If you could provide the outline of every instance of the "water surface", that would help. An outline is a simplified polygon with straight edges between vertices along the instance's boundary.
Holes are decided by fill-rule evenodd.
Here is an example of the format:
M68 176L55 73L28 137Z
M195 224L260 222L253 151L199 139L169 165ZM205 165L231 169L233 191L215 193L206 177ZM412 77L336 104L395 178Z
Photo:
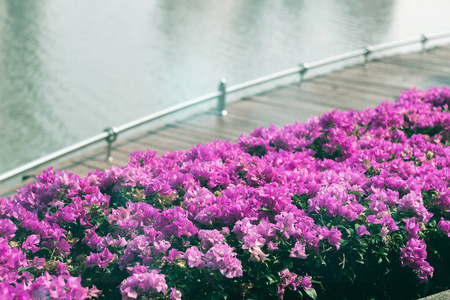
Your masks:
M0 0L0 173L102 132L106 126L117 126L181 102L216 90L218 81L225 76L231 85L308 62L339 54L366 46L450 29L450 1L387 1L331 0L317 1L279 0L234 0L218 1L200 0L106 1L94 0L62 1L57 0Z

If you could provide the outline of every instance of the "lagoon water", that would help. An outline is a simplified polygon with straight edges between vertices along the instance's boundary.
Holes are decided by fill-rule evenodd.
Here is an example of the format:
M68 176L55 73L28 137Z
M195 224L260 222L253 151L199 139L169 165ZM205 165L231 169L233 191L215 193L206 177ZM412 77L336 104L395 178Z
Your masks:
M382 0L372 1L350 0L229 0L221 1L199 0L111 0L105 1L93 0L61 1L57 0L0 0L0 174L18 166L102 132L106 126L117 126L181 102L216 90L219 79L226 77L229 84L234 84L295 66L302 62L309 62L350 51L366 46L417 36L423 33L432 33L450 30L450 2L445 0L416 1L412 0Z

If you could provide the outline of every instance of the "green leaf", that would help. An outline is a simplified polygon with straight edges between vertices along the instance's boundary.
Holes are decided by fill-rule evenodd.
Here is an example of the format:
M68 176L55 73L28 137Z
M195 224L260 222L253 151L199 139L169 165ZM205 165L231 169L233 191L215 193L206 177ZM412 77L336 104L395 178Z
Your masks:
M342 246L340 247L345 247L350 241L347 239L341 239L340 245Z
M293 265L293 261L291 260L286 260L282 263L284 263L284 267L288 269L292 269Z
M19 267L18 270L19 273L25 271L26 271L26 272L31 270L32 271L37 269L38 268L31 266L27 266L29 267Z
M311 298L315 300L317 300L317 293L314 288L310 288L309 290L304 290L307 295Z
M380 248L378 252L378 254L383 255L387 255L386 251L384 249Z
M61 257L57 255L55 256L54 257L55 260L60 260L58 261L64 262L64 259ZM57 251L61 253L63 252Z
M277 279L272 274L268 274L264 276L269 280L269 285L276 283L277 283Z
M47 250L51 255L52 252L53 251L48 248L44 247L40 247L40 250Z
M272 209L270 209L266 207L262 207L258 210L266 212L272 212Z

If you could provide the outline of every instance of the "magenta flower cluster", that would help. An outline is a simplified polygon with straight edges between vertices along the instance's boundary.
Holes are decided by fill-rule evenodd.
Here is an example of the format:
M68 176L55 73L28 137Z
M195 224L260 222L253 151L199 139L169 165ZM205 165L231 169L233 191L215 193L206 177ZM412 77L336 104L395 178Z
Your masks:
M283 300L286 287L291 285L293 288L293 290L297 290L297 289L300 285L303 289L308 290L312 287L311 281L311 277L306 275L307 276L298 276L295 273L291 272L287 269L284 269L277 274L280 276L280 282L277 287L277 294L281 300L282 298Z
M145 297L180 299L189 292L181 276L175 276L168 271L207 274L215 280L242 279L259 265L277 269L274 295L282 299L286 289L310 291L314 278L300 270L290 270L275 263L280 256L301 264L326 251L343 251L343 237L363 240L376 239L389 244L395 233L404 232L406 237L398 254L401 265L411 268L423 283L433 276L433 267L427 261L426 233L434 226L443 237L450 236L450 112L450 89L442 87L423 91L412 90L402 93L395 103L384 102L378 107L361 111L335 111L278 129L274 126L256 129L248 136L241 135L236 144L220 141L195 146L186 151L167 152L160 157L153 151L131 153L128 165L90 173L84 178L62 171L45 170L37 177L37 181L18 190L16 196L0 199L0 297L84 299L104 295L109 284L97 286L102 279L113 274L122 280L114 287L124 300ZM343 232L342 225L354 228L352 233Z

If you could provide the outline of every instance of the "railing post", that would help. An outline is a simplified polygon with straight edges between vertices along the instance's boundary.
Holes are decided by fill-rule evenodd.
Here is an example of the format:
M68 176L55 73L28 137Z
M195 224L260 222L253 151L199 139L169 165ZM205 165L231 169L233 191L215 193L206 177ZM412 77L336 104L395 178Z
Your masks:
M306 63L304 63L300 65L301 68L299 72L300 78L298 86L300 86L302 83L303 82L305 73L308 71L309 67L310 66Z
M220 95L218 97L217 109L216 114L219 116L226 116L227 114L227 112L225 108L226 102L226 80L224 77L219 83L218 90L220 93Z
M429 38L426 36L428 35L422 34L421 39L421 43L422 47L421 54L426 54L426 43L428 42Z
M117 128L113 127L109 127L104 130L104 131L108 133L108 135L106 138L107 144L108 142L107 149L107 153L106 160L108 161L112 161L113 159L112 155L111 154L111 144L117 139L118 131L117 133Z
M364 59L364 63L363 68L367 70L368 68L369 70L369 56L373 51L371 47L370 46L366 46L368 47L365 47Z

